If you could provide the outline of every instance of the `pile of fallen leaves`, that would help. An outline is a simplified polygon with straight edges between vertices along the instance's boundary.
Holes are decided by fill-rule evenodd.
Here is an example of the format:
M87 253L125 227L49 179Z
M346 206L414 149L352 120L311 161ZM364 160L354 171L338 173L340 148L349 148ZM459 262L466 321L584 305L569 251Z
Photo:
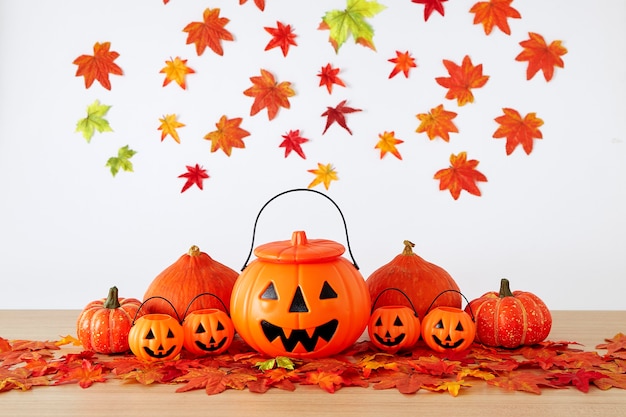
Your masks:
M587 393L592 384L603 391L612 388L626 389L626 335L619 333L596 347L607 352L585 351L575 342L548 342L511 350L490 348L476 344L465 351L444 355L436 353L423 346L402 354L391 355L375 351L368 341L356 343L349 351L337 356L319 359L297 360L284 357L267 358L253 351L240 340L236 340L227 354L199 358L182 356L177 360L157 362L144 362L129 354L105 356L75 349L78 353L63 353L62 345L79 343L74 337L67 336L57 341L6 340L0 337L0 393L12 390L28 390L35 386L47 386L76 383L85 388L114 379L129 383L178 385L174 392L184 392L203 388L209 395L232 389L261 393L273 388L293 391L300 385L315 385L330 393L348 385L379 390L394 388L405 394L412 394L422 389L435 392L447 392L454 396L478 383L496 387L509 391L521 391L540 394L543 388L574 388Z

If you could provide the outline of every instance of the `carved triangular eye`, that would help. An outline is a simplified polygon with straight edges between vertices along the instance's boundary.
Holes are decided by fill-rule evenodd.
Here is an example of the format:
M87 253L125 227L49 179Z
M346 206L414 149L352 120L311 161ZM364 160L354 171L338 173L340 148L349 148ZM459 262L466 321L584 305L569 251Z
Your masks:
M146 339L151 340L149 339L154 339L155 337L153 332L151 328L146 336Z
M439 329L443 329L444 327L442 320L439 320L435 326L435 328Z
M381 318L379 317L376 322L375 325L376 326L381 326L383 325L382 322Z
M462 322L459 322L456 327L455 330L458 331L463 331L464 329L461 323Z
M337 298L338 296L337 294L327 281L325 281L322 288L319 299L328 299Z
M223 325L220 321L218 321L217 328L217 330L224 330L224 326Z
M171 329L168 329L167 338L173 338L175 337Z
M205 333L206 331L203 325L202 324L201 322L195 332L196 333Z
M275 288L273 283L270 283L268 287L266 289L261 296L261 299L273 300L277 300L278 298Z
M403 326L403 324L400 318L398 317L400 316L397 316L394 322L394 326Z

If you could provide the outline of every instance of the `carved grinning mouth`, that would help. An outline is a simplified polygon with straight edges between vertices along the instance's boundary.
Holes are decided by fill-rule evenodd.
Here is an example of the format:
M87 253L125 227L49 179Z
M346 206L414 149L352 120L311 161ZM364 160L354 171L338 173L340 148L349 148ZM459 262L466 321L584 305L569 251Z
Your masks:
M224 346L227 340L227 337L224 337L218 344L212 343L207 346L207 345L199 341L195 341L196 346L202 350L205 351L209 352L216 351Z
M376 339L381 345L385 346L389 346L389 347L398 345L399 344L404 340L405 336L404 332L403 334L401 334L395 338L384 338L376 334L374 334L374 335Z
M338 325L338 320L334 319L326 323L316 327L311 337L305 329L293 329L288 338L285 334L284 329L265 320L261 320L261 326L266 337L271 342L277 338L280 338L283 345L286 351L292 352L299 342L307 352L311 352L315 350L319 337L327 342L334 336Z
M156 358L163 358L168 356L172 354L176 348L176 344L170 348L170 349L166 351L161 353L157 353L145 346L144 347L145 352L150 356Z
M436 344L446 349L453 349L458 347L464 342L464 338L459 340L453 344L447 343L443 343L437 336L433 335L433 338Z

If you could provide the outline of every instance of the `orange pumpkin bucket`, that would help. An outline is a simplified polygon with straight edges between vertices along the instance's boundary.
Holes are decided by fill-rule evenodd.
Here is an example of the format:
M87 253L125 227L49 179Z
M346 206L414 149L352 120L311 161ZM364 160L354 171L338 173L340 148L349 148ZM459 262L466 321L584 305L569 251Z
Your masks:
M346 223L341 211L334 201L324 194L311 189L293 189L279 194L268 201L261 209L257 217L257 221L264 208L277 197L295 191L310 191L325 197L338 209L343 221L352 262L341 256L345 251L344 245L334 241L323 239L309 239L304 231L294 231L290 240L266 243L253 250L257 258L248 264L254 245L255 222L251 252L233 288L230 307L231 317L236 330L243 340L256 350L271 357L284 356L295 358L317 358L336 354L351 346L361 335L367 326L370 309L370 297L364 278L360 273L350 251Z

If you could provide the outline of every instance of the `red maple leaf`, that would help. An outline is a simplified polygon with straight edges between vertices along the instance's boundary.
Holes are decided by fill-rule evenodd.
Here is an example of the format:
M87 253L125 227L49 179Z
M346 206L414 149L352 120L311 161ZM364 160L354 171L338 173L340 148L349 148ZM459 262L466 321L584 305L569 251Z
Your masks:
M424 19L426 22L434 10L440 13L443 17L445 14L443 3L448 0L412 0L413 3L421 4L425 4L424 13Z
M345 116L345 114L362 111L361 109L352 108L344 105L347 100L343 100L335 107L327 107L327 110L321 115L322 117L326 116L327 120L325 128L322 134L324 134L331 125L336 122L347 131L351 136L352 134L351 130L348 128Z
M511 34L510 28L508 24L508 18L521 18L520 14L517 10L510 6L513 0L490 0L488 1L478 2L471 7L470 12L475 14L473 23L476 24L481 23L483 26L485 34L488 35L492 32L494 25L507 35Z
M202 55L207 46L220 56L224 55L221 40L233 41L234 37L225 27L230 20L227 18L219 16L220 12L219 8L212 9L208 8L203 12L203 22L190 22L182 31L188 33L186 44L194 43L196 48L197 56Z
M83 359L80 366L73 367L66 372L61 374L57 380L56 384L62 384L76 382L83 388L88 388L95 382L104 382L107 380L103 375L103 369L101 364L94 364L89 360Z
M119 53L114 51L110 51L110 42L104 42L102 43L96 42L93 47L94 55L81 55L72 62L78 66L75 76L84 76L85 87L89 88L96 79L107 90L111 90L111 84L109 78L109 74L119 75L123 75L122 69L116 64L113 61L119 57Z
M345 87L344 83L338 76L339 71L340 73L340 68L333 68L329 62L326 66L321 68L320 72L316 76L320 77L320 81L319 86L326 86L328 93L331 94L332 92L333 84L336 84Z
M388 78L392 78L400 72L402 71L407 79L408 78L410 69L417 67L414 58L413 59L408 51L402 53L396 50L396 57L388 60L390 62L395 64L393 69Z
M557 383L562 385L569 384L574 385L579 391L587 393L589 390L590 382L599 379L608 377L602 373L596 371L580 369L575 372L567 372L557 373L551 374L551 377L555 378Z
M542 119L536 117L536 113L530 113L522 118L521 114L516 110L509 108L503 108L504 115L495 118L495 121L501 125L493 134L493 138L506 138L506 143L505 147L507 156L511 154L517 146L521 144L526 154L531 154L533 147L533 139L542 139L542 133L538 128L544 124Z
M186 178L187 180L181 190L181 193L186 191L188 189L193 185L197 185L199 189L203 190L203 183L204 179L208 179L209 177L206 170L202 168L199 164L195 164L195 166L186 166L187 172L182 174L177 177L180 178Z
M474 102L474 97L471 89L483 87L490 77L482 74L482 64L474 66L469 56L466 55L463 59L461 66L460 66L449 60L443 60L443 63L449 73L450 77L437 77L436 82L442 86L449 89L445 97L448 99L456 99L459 106Z
M476 160L467 160L467 156L466 152L461 152L457 155L452 154L450 157L450 167L436 172L434 179L440 179L440 184L439 189L444 190L448 189L455 200L459 198L461 190L465 190L471 194L478 196L481 195L480 189L477 187L476 182L481 181L487 181L487 178L480 172L476 170L476 166L480 163Z
M564 63L561 57L568 52L560 40L555 40L548 45L543 37L536 33L529 32L529 39L518 43L525 49L515 57L516 61L528 61L527 74L527 80L531 80L539 70L542 70L545 80L550 81L553 76L555 67L564 68Z
M264 11L265 5L265 0L254 0L255 5L262 11ZM246 0L239 0L239 4L242 5L246 3L248 1Z
M265 51L269 50L276 47L280 47L282 52L283 56L287 56L290 46L297 46L295 39L297 36L293 31L290 24L286 25L277 20L277 28L266 27L264 28L268 33L272 35L272 38L265 48Z
M271 120L275 118L280 107L290 109L289 97L295 96L295 92L291 87L291 82L285 81L278 83L270 72L261 68L261 76L254 76L249 78L254 85L244 91L244 95L255 98L251 108L250 115L252 116L256 114L264 108L267 108L268 119Z
M284 139L278 147L285 147L285 158L293 151L297 153L301 158L306 159L306 157L300 145L307 142L310 140L300 136L300 130L291 130L285 135L281 135Z

